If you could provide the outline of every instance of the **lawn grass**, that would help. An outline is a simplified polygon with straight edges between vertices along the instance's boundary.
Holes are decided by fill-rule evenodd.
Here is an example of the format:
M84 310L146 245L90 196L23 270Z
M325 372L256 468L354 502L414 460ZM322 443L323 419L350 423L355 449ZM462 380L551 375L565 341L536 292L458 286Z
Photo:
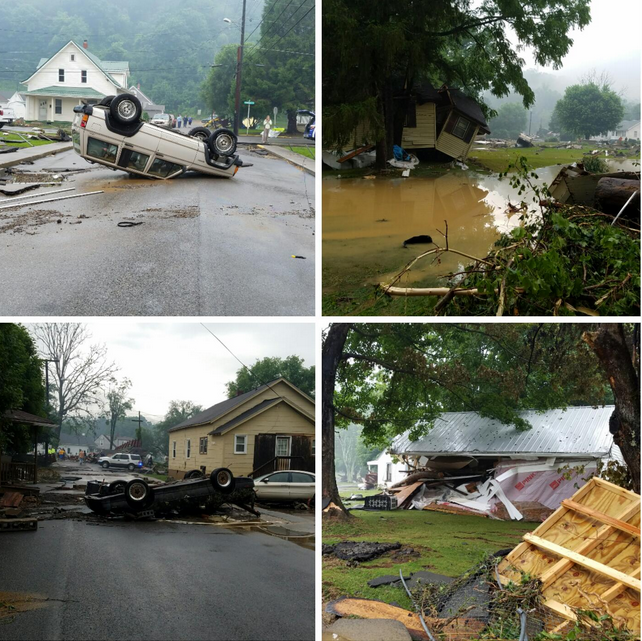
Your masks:
M348 567L346 562L332 557L323 557L323 600L332 600L341 596L350 596L381 600L388 603L394 602L405 608L411 609L412 605L403 589L387 586L369 588L366 581L385 574L398 575L400 568L405 576L420 570L427 570L455 578L482 560L486 554L516 546L525 532L532 531L537 525L533 523L499 521L475 516L455 515L430 511L398 510L393 512L354 511L348 521L326 519L323 523L323 542L329 544L345 540L381 542L397 542L416 551L420 555L396 560L392 551L355 567Z
M287 147L292 151L308 158L315 159L315 146L306 147L308 146L301 147L297 146Z
M168 482L169 478L167 475L150 473L148 473L143 475L143 476L157 479L163 482Z
M0 142L4 142L7 146L15 146L21 148L29 148L29 144L17 135L12 133L0 132ZM27 138L31 144L31 145L36 146L51 144L51 141L43 140L32 138Z

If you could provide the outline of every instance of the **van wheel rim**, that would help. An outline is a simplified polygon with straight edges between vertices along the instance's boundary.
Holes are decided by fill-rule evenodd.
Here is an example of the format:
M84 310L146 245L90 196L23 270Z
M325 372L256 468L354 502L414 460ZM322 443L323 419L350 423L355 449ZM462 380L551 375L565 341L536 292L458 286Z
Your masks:
M130 488L130 496L133 500L140 501L144 499L146 495L145 487L141 484L133 484Z
M219 136L216 140L216 145L218 149L222 152L226 152L232 148L233 142L232 137L227 134L224 134Z
M231 477L229 473L224 471L222 471L217 474L217 480L218 484L222 487L226 487L230 485L231 479Z
M194 137L200 140L204 141L206 140L208 136L202 132L201 132L194 134Z
M119 115L122 119L127 121L132 120L135 116L136 112L136 108L134 104L131 100L124 100L118 104L117 110Z

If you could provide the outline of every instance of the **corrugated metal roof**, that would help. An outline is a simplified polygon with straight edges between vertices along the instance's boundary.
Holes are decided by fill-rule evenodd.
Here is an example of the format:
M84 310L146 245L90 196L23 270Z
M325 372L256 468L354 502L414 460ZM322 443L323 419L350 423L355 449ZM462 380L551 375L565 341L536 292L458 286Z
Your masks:
M513 455L518 454L544 456L560 455L571 456L589 456L602 457L607 455L614 446L608 423L615 406L598 407L571 407L564 410L552 410L541 413L530 411L521 412L521 416L533 426L530 430L518 431L514 425L505 425L494 419L482 417L474 412L455 412L442 414L428 434L413 443L408 439L408 432L395 438L391 447L391 452L431 456L452 454L477 456L490 455Z

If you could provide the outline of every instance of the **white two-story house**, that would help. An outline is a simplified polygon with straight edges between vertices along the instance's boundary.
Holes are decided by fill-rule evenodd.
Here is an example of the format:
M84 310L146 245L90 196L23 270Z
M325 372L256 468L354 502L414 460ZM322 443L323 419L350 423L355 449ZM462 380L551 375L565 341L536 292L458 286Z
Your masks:
M85 39L81 47L72 40L51 57L41 59L35 72L20 84L26 85L27 89L23 94L26 99L26 120L49 121L73 121L73 107L84 101L92 103L100 101L103 97L125 92L128 86L129 76L129 63L125 61L102 61L88 50L88 44Z

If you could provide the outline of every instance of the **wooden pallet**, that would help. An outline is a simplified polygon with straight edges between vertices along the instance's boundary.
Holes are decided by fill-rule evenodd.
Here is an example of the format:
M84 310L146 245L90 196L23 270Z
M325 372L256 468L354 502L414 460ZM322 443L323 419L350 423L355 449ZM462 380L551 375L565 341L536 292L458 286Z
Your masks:
M609 614L617 625L639 634L640 630L640 496L613 484L594 477L531 533L524 534L523 540L499 565L500 578L503 583L520 582L522 571L540 579L546 608L563 621L575 621L575 609L593 610L602 614Z

